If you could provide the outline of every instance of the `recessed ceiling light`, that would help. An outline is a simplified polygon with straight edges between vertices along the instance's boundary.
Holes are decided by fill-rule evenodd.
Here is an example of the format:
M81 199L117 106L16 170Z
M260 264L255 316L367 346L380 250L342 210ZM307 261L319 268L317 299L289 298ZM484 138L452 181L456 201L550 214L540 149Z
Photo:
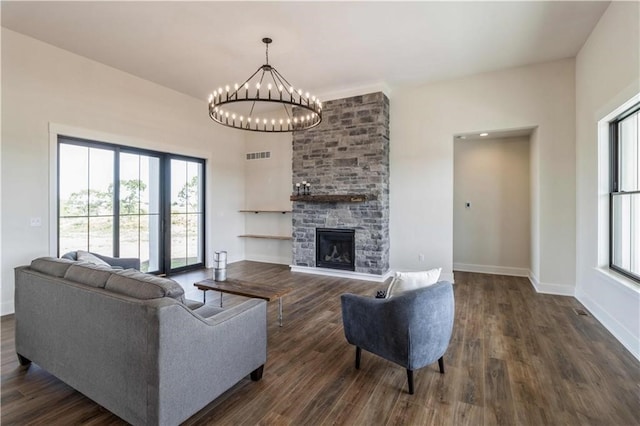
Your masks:
M481 133L480 135L481 137L485 137L488 136L488 133Z

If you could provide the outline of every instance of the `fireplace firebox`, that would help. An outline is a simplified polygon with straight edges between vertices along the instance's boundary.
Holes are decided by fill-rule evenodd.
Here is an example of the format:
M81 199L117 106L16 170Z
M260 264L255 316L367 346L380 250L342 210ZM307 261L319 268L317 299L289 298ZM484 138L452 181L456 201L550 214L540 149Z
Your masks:
M326 268L355 271L355 230L349 229L316 228L316 266Z

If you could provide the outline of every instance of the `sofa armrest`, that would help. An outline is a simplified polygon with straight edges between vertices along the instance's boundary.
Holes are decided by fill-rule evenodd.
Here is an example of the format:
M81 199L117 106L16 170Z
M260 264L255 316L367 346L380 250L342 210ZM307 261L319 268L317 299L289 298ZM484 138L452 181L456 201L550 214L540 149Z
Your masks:
M140 260L137 258L117 258L101 255L96 253L92 253L97 257L110 264L111 266L120 267L124 269L133 269L140 270Z
M90 253L107 263L111 266L119 267L125 269L133 269L140 270L140 260L137 258L116 258L103 255L96 253ZM77 251L72 251L64 254L61 258L77 261Z
M203 407L235 384L266 363L267 351L267 334L266 301L258 299L250 299L208 318L200 317L181 304L169 304L157 310L159 323L157 396L161 402L157 413L149 413L149 418L155 418L157 424L178 424Z

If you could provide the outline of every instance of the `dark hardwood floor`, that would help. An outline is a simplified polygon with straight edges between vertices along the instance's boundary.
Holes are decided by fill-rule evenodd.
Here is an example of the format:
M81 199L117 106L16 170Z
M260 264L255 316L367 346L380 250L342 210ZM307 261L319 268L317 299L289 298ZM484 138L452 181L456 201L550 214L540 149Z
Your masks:
M439 374L437 363L415 372L415 395L408 395L405 369L363 351L361 370L354 369L354 348L346 343L342 328L339 295L345 292L372 295L385 285L358 281L293 273L286 266L249 262L239 262L228 266L229 277L295 288L284 300L284 327L277 326L277 302L268 305L268 359L262 380L254 383L247 377L187 421L188 425L214 424L375 425L427 425L436 424L459 425L640 425L640 363L591 316L578 316L573 308L585 309L575 298L536 294L526 278L456 272L456 315L453 337L445 357L445 375ZM27 369L19 366L14 349L14 318L8 315L1 320L1 425L46 424L124 424L121 420L35 365ZM193 282L206 277L202 271L183 275L177 278L186 288L191 298L203 296L192 288ZM245 300L238 296L224 295L225 307ZM207 303L218 303L217 293L208 292Z

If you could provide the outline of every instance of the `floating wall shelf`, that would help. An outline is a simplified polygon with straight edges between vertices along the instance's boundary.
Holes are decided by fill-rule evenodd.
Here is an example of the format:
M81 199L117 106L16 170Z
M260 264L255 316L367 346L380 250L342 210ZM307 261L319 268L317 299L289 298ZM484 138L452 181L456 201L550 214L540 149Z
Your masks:
M245 234L243 235L239 235L239 237L244 238L252 238L263 239L284 240L292 240L292 236L283 236L269 235L249 234Z
M253 213L257 214L262 213L280 213L282 214L291 213L291 210L263 210L257 209L253 210L248 209L244 210L239 210L239 212L244 213Z
M378 198L373 194L354 194L334 195L326 194L324 195L293 195L289 197L291 201L324 203L356 203L374 200Z

